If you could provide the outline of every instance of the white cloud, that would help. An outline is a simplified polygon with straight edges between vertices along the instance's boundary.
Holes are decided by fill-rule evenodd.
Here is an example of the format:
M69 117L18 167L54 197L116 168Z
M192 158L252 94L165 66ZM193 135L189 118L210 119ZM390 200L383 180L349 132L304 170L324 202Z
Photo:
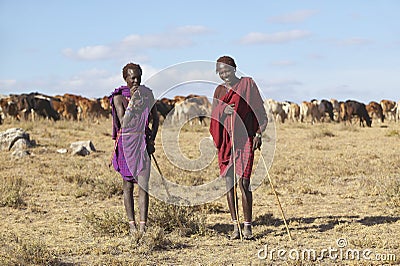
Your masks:
M258 44L279 43L283 43L301 39L303 39L311 35L312 34L308 31L300 30L293 30L289 31L283 32L278 32L270 34L256 32L252 32L241 38L240 42L243 44Z
M61 51L64 56L80 60L95 60L111 58L112 56L112 48L104 45L98 45L96 46L89 46L83 47L77 50L76 52L70 48L67 48Z
M207 61L190 61L174 65L156 72L156 73L146 80L144 81L146 85L153 89L154 94L156 98L164 97L164 95L171 95L173 94L177 95L183 87L188 87L184 85L189 83L194 84L204 83L211 84L216 84L220 82L218 75L215 74L215 62ZM197 93L195 90L190 93ZM211 92L209 96L212 96L212 90Z
M207 27L199 25L186 25L188 26L184 26L176 28L175 32L179 34L200 34L212 32Z
M295 23L302 22L312 16L319 12L315 10L298 10L293 12L278 16L274 16L267 19L268 22L277 23Z
M124 49L140 49L157 48L164 49L179 48L192 45L194 43L186 37L181 36L177 35L174 36L169 34L159 34L157 35L130 35L126 37L119 43L116 45Z
M73 76L65 80L58 81L58 87L62 88L64 94L67 90L70 93L81 95L87 97L98 97L102 96L107 95L119 84L123 85L123 80L120 73L111 73L105 70L97 69L91 69L84 71L80 72Z
M115 58L138 57L146 57L140 54L149 49L177 49L190 46L194 44L193 40L187 36L190 35L202 34L210 32L210 30L203 26L190 25L188 26L183 26L164 33L143 35L135 34L129 35L122 39L114 43L103 45L86 46L76 50L69 48L62 50L63 55L70 58L80 60L101 60Z
M101 59L106 58L109 56L112 49L110 47L102 45L99 45L95 46L89 46L78 49L77 56L83 59L91 60L94 59Z

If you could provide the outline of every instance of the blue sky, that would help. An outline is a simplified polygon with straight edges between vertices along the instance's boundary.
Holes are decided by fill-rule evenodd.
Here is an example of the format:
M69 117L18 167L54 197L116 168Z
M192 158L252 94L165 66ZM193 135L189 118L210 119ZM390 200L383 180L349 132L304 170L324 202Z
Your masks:
M367 0L339 1L231 1L199 1L188 3L181 1L93 1L0 0L0 94L31 92L36 91L51 95L71 93L89 97L101 97L110 93L114 88L124 84L121 75L121 68L128 62L140 63L144 71L144 81L160 71L180 63L199 60L210 62L210 67L220 55L230 55L235 58L239 70L254 78L265 98L298 102L315 98L355 99L365 102L387 99L399 100L400 78L400 1L394 0L371 1ZM213 86L206 86L201 92L212 96ZM194 68L186 70L189 78ZM212 68L212 78L219 81ZM166 89L161 87L151 88L157 91ZM203 78L210 74L198 74ZM188 94L197 92L188 89Z

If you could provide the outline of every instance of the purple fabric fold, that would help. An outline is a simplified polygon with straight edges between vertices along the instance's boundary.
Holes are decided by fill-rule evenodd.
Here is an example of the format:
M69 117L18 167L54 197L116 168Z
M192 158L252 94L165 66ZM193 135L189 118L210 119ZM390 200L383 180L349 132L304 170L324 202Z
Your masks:
M117 116L117 112L116 111L113 103L113 99L115 95L121 95L121 94L129 100L130 98L130 88L127 86L122 86L118 88L117 88L113 91L109 97L110 102L112 109L113 126L112 129L112 139L116 139L118 132L118 131L121 127L121 124Z
M136 177L140 175L147 177L150 166L150 158L146 149L146 135L151 133L151 132L148 126L149 122L149 115L153 105L154 97L151 90L144 86L139 86L138 91L143 102L143 104L140 109L129 109L131 97L129 87L123 86L122 87L115 89L110 98L112 108L113 120L113 133L112 138L117 141L112 162L115 170L118 171L125 180L130 181L137 182ZM123 102L125 113L122 121L119 120L113 102L113 96L123 94L125 100Z

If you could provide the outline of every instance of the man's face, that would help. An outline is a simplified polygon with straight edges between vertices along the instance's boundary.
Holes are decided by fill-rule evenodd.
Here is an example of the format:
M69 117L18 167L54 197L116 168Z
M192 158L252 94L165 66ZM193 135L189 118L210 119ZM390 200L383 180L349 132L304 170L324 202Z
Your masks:
M222 63L218 63L217 67L217 71L220 77L226 84L230 84L233 79L234 79L235 75L235 68L229 65Z
M137 87L140 85L141 81L141 74L139 70L135 69L128 69L127 71L127 75L126 80L128 87L132 88L133 87Z

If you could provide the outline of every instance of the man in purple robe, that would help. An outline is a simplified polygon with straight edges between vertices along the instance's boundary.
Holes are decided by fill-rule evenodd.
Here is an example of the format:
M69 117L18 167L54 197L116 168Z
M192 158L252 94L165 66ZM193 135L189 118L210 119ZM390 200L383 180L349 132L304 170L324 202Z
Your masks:
M112 109L113 125L113 132L112 137L115 141L115 146L112 161L115 170L121 174L123 181L123 186L124 204L130 227L132 233L137 229L134 210L134 201L133 192L135 183L139 184L139 211L140 215L139 226L139 230L142 234L145 230L147 221L149 201L148 186L150 174L150 168L151 164L150 160L149 147L154 147L154 142L158 130L159 120L152 91L141 83L142 70L139 64L128 63L123 69L122 74L128 86L122 86L114 90L110 97ZM149 125L150 119L152 121L150 130Z

